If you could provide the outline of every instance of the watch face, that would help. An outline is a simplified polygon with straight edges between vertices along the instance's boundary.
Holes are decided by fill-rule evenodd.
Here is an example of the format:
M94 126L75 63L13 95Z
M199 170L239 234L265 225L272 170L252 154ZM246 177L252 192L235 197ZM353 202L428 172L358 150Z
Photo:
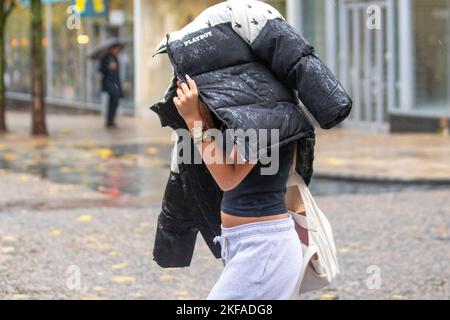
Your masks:
M203 134L202 128L198 127L197 127L192 130L192 134L193 138L197 140L197 139L201 139Z

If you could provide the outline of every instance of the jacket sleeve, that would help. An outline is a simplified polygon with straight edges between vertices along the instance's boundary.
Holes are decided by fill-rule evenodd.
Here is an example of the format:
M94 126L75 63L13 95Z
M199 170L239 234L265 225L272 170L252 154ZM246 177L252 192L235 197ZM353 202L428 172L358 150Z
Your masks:
M336 77L319 57L315 54L314 49L283 17L275 8L261 1L241 0L230 0L232 29L249 44L254 52L277 76L289 88L297 90L298 97L323 129L329 129L337 125L349 115L352 105L352 100Z
M190 265L198 233L197 220L195 216L196 203L189 195L185 176L179 173L171 172L166 187L162 203L162 209L158 217L157 227L153 250L153 260L160 266L165 268L170 267L185 267Z

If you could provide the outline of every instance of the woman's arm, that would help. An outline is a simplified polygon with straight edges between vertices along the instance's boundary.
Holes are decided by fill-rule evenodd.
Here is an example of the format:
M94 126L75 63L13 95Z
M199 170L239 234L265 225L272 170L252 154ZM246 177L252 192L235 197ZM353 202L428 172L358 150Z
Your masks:
M208 169L216 182L223 191L227 191L236 187L247 175L255 165L257 160L247 163L238 163L238 152L236 146L233 147L230 155L227 155L223 148L217 144L214 140L209 141L204 141L197 144L200 153ZM209 128L214 128L214 123L210 111L201 101L198 97L198 89L194 80L186 74L187 83L177 80L177 95L173 100L178 111L185 121L190 131L196 123L201 122Z

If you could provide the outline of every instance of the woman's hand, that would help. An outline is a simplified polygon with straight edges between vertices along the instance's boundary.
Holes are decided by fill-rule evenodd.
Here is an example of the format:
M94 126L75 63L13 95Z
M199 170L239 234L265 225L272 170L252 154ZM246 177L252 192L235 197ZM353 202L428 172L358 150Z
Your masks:
M172 99L180 115L182 116L186 123L202 120L202 117L200 101L198 95L198 89L194 80L187 75L186 74L187 83L177 80L177 96Z
M244 179L254 166L256 162L240 164L237 160L238 156L236 146L234 146L231 157L232 161L230 164L229 158L222 147L217 146L215 141L213 139L197 144L205 164L213 177L221 189L225 191L234 188ZM186 75L187 84L179 80L177 82L177 95L173 101L179 113L183 118L186 123L189 130L193 129L195 122L200 121L209 128L214 128L214 122L210 109L199 99L198 90L195 81ZM212 150L210 144L214 144ZM206 148L210 149L205 152ZM219 158L219 161L214 161Z

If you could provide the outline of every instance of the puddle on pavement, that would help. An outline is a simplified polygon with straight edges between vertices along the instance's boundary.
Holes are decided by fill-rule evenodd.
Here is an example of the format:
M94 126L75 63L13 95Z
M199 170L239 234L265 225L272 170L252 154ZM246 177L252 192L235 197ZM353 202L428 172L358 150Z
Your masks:
M51 145L35 143L21 148L16 146L12 147L4 146L0 149L0 169L5 169L14 172L33 174L57 183L66 183L86 186L90 188L114 197L124 194L146 199L150 202L161 200L169 172L171 145L142 144L98 145L90 143L70 145ZM383 183L346 181L313 177L310 188L314 195L334 195L364 193L399 192L418 189L423 190L439 188L439 186L428 184Z
M314 174L310 184L310 190L313 195L334 195L357 194L375 194L389 192L400 192L418 190L433 190L443 188L450 188L449 184L413 183L392 182L362 181L340 180L324 178L315 178Z
M145 198L160 199L169 173L169 165L171 145L134 144L120 145L87 145L74 146L49 146L37 145L30 148L3 148L0 152L0 169L8 170L12 172L33 174L53 182L83 185L103 193L113 196L118 196L122 194L131 195Z

